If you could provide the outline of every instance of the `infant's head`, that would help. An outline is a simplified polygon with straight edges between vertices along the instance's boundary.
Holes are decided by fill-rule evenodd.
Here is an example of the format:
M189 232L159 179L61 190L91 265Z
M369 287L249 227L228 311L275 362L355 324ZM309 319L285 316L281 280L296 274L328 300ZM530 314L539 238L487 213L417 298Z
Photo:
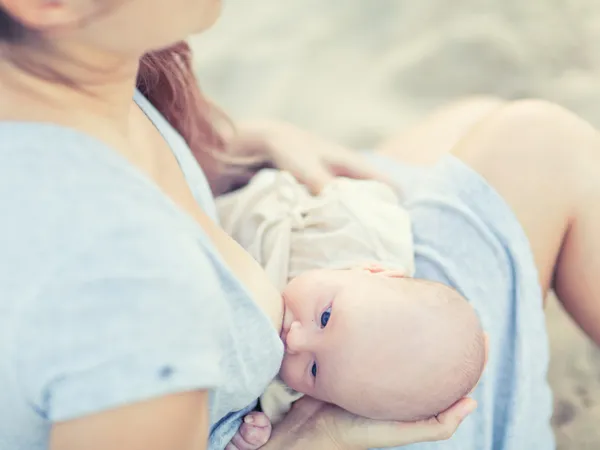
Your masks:
M295 390L342 407L357 414L375 419L410 421L430 417L446 409L472 390L480 378L486 359L485 337L476 314L468 302L455 290L438 283L402 277L400 273L371 267L366 269L342 270L318 270L304 273L291 281L284 290L285 312L282 334L286 349L280 375L284 382Z

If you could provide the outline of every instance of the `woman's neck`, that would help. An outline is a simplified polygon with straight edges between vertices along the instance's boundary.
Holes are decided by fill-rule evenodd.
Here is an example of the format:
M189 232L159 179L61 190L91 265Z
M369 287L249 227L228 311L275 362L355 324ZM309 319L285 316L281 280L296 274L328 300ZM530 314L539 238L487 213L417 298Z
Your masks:
M139 61L136 57L125 58L108 55L83 49L70 48L68 52L60 52L61 57L52 52L52 58L43 52L34 50L18 50L18 61L12 63L5 59L0 64L0 96L3 100L0 106L0 120L45 121L86 130L104 124L123 133L127 132Z

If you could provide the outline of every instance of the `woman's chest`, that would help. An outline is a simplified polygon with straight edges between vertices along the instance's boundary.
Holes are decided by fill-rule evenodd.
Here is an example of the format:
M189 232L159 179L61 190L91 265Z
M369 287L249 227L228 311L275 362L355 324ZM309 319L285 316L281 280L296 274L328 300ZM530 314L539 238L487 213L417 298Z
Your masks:
M282 321L283 305L280 294L270 282L261 266L213 221L198 202L197 198L184 174L183 161L179 161L163 137L140 110L139 114L132 117L131 140L134 147L134 163L150 177L158 186L180 209L197 222L209 238L224 262L257 304L269 318L273 325L279 333ZM201 170L196 167L191 167L192 170Z

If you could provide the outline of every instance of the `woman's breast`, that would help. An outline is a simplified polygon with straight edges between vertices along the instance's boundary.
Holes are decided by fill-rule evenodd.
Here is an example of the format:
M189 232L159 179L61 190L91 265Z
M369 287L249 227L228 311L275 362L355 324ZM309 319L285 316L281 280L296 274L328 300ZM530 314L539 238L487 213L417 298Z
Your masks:
M279 334L283 316L283 303L280 293L270 281L263 269L248 253L219 227L198 205L182 176L174 175L163 185L163 189L167 190L171 198L184 210L195 219L212 242L223 261L247 291L255 302L269 318L274 328Z
M197 219L209 237L227 266L246 289L257 304L269 318L276 331L280 334L283 317L283 302L280 292L271 282L262 268L245 250L223 231L205 214L199 213Z
M283 344L279 336L283 314L283 303L280 293L271 283L260 265L217 225L198 205L183 179L175 179L166 187L179 206L197 221L232 275L225 278L229 315L223 319L231 322L224 326L231 331L224 337L227 341L222 344L227 353L221 355L221 375L222 383L213 391L210 408L212 439L219 435L230 440L233 424L237 424L235 411L239 411L252 405L279 371L283 355Z
M279 334L282 321L283 311L283 303L279 292L269 280L264 271L256 261L218 226L201 207L196 200L178 161L169 147L162 137L154 127L145 117L140 117L135 121L140 128L136 134L136 146L144 150L136 153L141 156L135 163L150 176L166 195L187 214L197 222L212 242L224 262L233 274L245 288L255 302L269 318L272 324Z

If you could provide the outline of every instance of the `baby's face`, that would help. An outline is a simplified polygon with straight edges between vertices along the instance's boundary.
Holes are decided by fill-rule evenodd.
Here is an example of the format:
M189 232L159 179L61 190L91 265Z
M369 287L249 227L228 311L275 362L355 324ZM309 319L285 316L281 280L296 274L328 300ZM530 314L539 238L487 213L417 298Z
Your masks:
M372 335L377 333L378 322L383 309L377 307L383 303L394 304L394 308L401 307L398 298L398 290L387 284L402 276L401 272L384 271L368 268L352 270L319 270L308 272L292 280L283 292L285 310L282 336L286 350L280 373L281 377L287 385L298 391L335 404L343 405L352 387L340 380L354 379L360 385L360 380L381 369L385 362L373 356ZM388 329L386 340L394 339Z
M287 348L279 375L293 389L361 415L376 419L415 420L437 414L468 393L480 376L484 359L483 336L477 315L467 301L454 290L432 282L403 278L401 273L371 267L357 270L319 270L305 273L291 281L283 292L285 311L281 336Z

